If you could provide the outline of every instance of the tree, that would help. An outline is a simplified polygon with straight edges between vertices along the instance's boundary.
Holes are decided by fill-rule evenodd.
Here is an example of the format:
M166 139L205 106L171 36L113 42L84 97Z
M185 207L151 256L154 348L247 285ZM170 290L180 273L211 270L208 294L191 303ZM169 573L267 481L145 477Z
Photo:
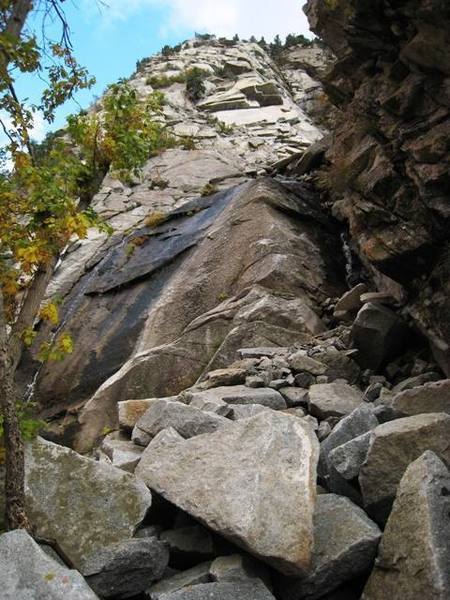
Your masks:
M72 52L67 25L61 4L65 0L42 0L36 4L44 18L50 14L59 18L62 26L61 42L56 43L44 38L38 43L36 36L26 30L27 18L32 16L33 4L32 0L2 0L0 4L0 123L7 141L2 154L8 157L12 166L0 174L0 439L4 445L5 470L6 522L8 528L32 528L26 516L24 488L24 454L23 435L33 431L26 409L16 394L15 374L23 349L34 342L36 320L44 319L54 324L58 323L58 308L55 302L43 302L46 289L57 263L60 252L75 238L84 238L91 226L104 227L88 205L104 175L110 167L120 178L136 172L149 156L170 142L162 127L153 120L152 116L162 108L163 96L157 92L142 103L132 88L123 81L111 86L102 102L93 110L70 118L66 129L60 134L50 134L43 145L35 146L30 135L35 112L39 111L50 124L53 120L55 110L80 89L92 86L93 80L77 63ZM18 74L42 75L45 65L49 81L38 105L28 106L18 98L14 82ZM59 360L72 350L72 339L62 331L55 340L43 344L39 349L39 360Z

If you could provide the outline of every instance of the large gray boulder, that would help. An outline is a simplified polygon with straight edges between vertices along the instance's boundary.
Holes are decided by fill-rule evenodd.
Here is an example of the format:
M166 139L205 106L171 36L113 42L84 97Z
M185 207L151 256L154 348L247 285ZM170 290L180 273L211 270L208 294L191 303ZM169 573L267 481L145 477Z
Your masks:
M173 593L162 594L158 600L274 600L274 596L269 591L264 584L256 580L249 582L243 582L239 581L229 582L219 582L196 585Z
M204 401L221 401L231 405L240 405L259 404L275 410L288 408L283 397L277 390L270 388L250 388L243 385L238 385L234 386L222 386L202 391L186 392L186 399L190 402L198 401L201 397Z
M354 438L332 450L329 454L329 462L332 468L344 479L350 481L358 476L361 468L366 458L372 433L368 431Z
M216 558L212 563L210 569L211 580L220 582L227 581L247 581L254 578L261 579L269 586L270 582L270 574L268 568L262 563L257 561L252 557L248 555L235 554Z
M133 473L136 466L140 459L143 449L129 440L126 435L121 432L113 432L105 437L101 446L101 450L109 459L112 465L123 470Z
M370 571L374 561L381 532L377 525L369 519L363 510L352 503L349 499L332 494L318 495L314 521L315 525L314 534L314 547L313 558L310 570L306 577L299 579L293 579L285 578L282 582L279 591L281 600L295 600L299 598L311 600L322 597L328 592L337 588L344 582L350 580Z
M362 403L362 393L355 388L345 383L335 382L334 383L314 384L309 389L309 408L312 415L322 419L329 417L342 417L349 414Z
M408 416L422 413L437 412L444 412L450 415L450 379L447 379L429 383L399 392L393 398L390 405L394 412L403 416Z
M381 424L373 430L365 463L361 468L359 476L359 481L366 509L379 523L385 523L388 516L397 491L397 487L408 465L419 457L425 450L431 450L445 461L450 461L450 416L444 413L431 413L407 417Z
M167 441L159 444L157 436L147 448L135 473L146 482L149 487L211 528L256 556L288 574L298 574L306 571L310 563L313 539L313 517L316 493L316 468L319 450L317 439L309 426L300 419L272 411L266 411L261 414L225 425L214 433L200 436L184 441Z
M69 569L47 555L33 539L30 535L23 530L14 530L0 536L0 597L4 600L98 600L97 596L85 581L79 572Z
M101 549L86 562L84 568L84 574L88 583L99 596L107 598L112 597L119 599L136 595L149 587L152 582L161 578L169 562L169 554L168 545L154 537L146 539L131 539Z
M291 369L298 372L305 372L309 373L313 375L322 375L326 372L327 368L324 364L306 355L306 352L299 351L289 356L287 361Z
M172 427L181 435L185 438L189 438L204 433L210 433L214 431L223 424L229 422L224 417L189 406L180 402L172 401L165 399L155 399L151 404L145 413L137 422L132 433L132 440L137 444L144 446L148 445L151 439L164 429Z
M363 600L383 600L387 598L447 600L450 596L450 523L449 516L450 474L445 464L432 451L427 451L409 465L399 485L397 495L383 535L374 569L369 579L362 596Z
M340 421L321 444L320 449L320 456L318 470L319 475L323 478L327 477L329 473L330 463L330 453L336 448L366 432L371 430L378 426L378 421L374 414L370 405L366 403L362 403L357 407L351 413Z
M25 459L26 471L26 499L28 515L37 535L42 539L53 541L72 564L83 573L86 566L104 547L130 539L151 505L151 494L144 484L129 473L115 467L83 457L68 448L38 438L27 446Z
M189 587L203 583L211 582L210 573L211 562L205 562L199 564L192 568L163 579L150 587L147 591L147 597L151 600L159 600L163 595L180 590L186 587Z
M200 562L214 558L215 554L215 548L213 536L209 530L198 524L195 524L164 531L160 536L160 539L167 543L169 547L171 560L171 566L178 569L185 569L194 566Z
M389 360L394 357L403 349L405 340L408 333L408 328L398 315L388 308L379 304L367 303L360 309L352 327L352 337L355 347L360 351L356 359L362 368L369 368L376 371Z

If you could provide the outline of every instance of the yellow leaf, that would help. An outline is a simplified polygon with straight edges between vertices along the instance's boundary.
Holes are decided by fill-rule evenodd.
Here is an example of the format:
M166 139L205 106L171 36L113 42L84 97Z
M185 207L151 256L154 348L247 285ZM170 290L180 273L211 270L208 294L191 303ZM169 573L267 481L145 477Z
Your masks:
M57 306L53 302L49 302L40 309L39 313L39 317L45 320L50 322L55 325L59 322L59 316Z
M35 338L37 334L38 333L34 331L32 327L28 327L23 331L22 335L22 339L24 343L28 348L32 345Z

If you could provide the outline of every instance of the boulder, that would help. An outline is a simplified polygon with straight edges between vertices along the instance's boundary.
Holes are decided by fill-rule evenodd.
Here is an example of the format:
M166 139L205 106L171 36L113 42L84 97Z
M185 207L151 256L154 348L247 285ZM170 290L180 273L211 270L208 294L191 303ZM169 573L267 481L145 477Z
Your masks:
M277 410L286 408L286 403L283 397L278 391L271 388L249 388L243 385L235 386L223 386L199 392L186 392L186 398L191 402L199 398L212 401L219 400L228 404L232 405L239 404L237 405L259 404Z
M320 419L325 419L329 417L342 417L349 414L362 404L362 393L355 388L347 384L335 382L334 383L314 384L309 389L309 393L308 402L310 413Z
M219 582L197 585L175 592L161 595L158 600L257 600L274 600L274 596L269 591L263 583L256 580L257 581L245 582L238 581L232 582Z
M450 524L449 517L450 474L445 464L432 451L426 451L408 466L400 482L396 498L381 541L375 566L364 590L362 600L383 600L390 598L447 600L450 596Z
M393 411L398 414L404 416L408 416L423 413L444 412L450 415L450 379L446 379L439 381L429 383L399 392L393 398L390 404Z
M284 347L273 346L275 347L240 348L238 351L239 356L243 359L263 358L266 357L272 358L278 356L286 356L289 352L289 348Z
M284 398L289 409L290 408L299 406L306 407L307 405L308 391L304 389L300 389L296 387L283 387L278 390Z
M250 579L260 579L265 582L268 587L270 587L270 575L267 567L250 556L238 554L223 556L217 558L211 563L210 572L210 576L213 581L221 582L226 581L247 581Z
M316 599L337 588L345 581L353 579L370 571L376 555L378 543L381 537L381 532L377 525L369 519L362 509L356 506L348 499L332 494L318 495L314 521L315 525L314 534L314 552L310 571L306 577L299 579L284 578L280 586L279 593L281 600L295 600L299 598Z
M98 600L98 597L88 585L79 572L70 569L49 557L25 530L14 530L0 536L0 566L1 596L2 600Z
M200 562L210 559L214 557L214 541L210 532L205 528L200 525L193 525L165 531L160 535L160 539L168 544L170 551L170 565L175 568L180 569L185 569L194 566Z
M166 544L154 537L145 539L132 539L116 544L108 546L100 550L85 563L84 574L91 588L100 596L106 598L113 597L117 599L126 598L136 595L146 590L152 582L161 578L168 564L169 558L169 552Z
M150 587L147 591L147 597L151 600L159 600L163 594L168 594L185 588L189 588L196 585L210 582L210 572L211 562L207 562L196 565L192 568L163 579Z
M265 406L258 404L248 404L244 405L234 405L231 411L230 418L235 421L241 419L249 418L258 414L265 411L273 410Z
M68 448L38 438L27 446L25 459L26 473L25 487L27 511L37 536L54 543L74 566L83 573L85 565L104 548L110 545L128 540L142 521L151 504L151 494L142 481L137 480L133 475L115 467L83 457Z
M288 363L290 368L295 371L300 372L304 371L313 375L322 375L326 372L327 368L324 364L308 356L304 352L300 351L288 357Z
M315 354L315 359L323 363L328 367L325 374L330 382L334 381L338 379L343 379L352 384L356 383L360 374L360 368L353 358L355 351L338 351L332 347L324 351Z
M155 399L150 398L150 399L127 400L118 402L118 419L120 428L130 432L133 429L137 422L145 413L152 404ZM167 397L166 400L177 400L177 396Z
M334 470L342 477L346 480L350 481L358 476L362 465L366 458L372 433L368 430L367 432L331 450L328 456L328 460Z
M244 369L231 367L229 368L218 369L207 374L205 384L209 387L230 386L235 385L244 384L248 372Z
M362 403L335 426L333 430L321 444L320 449L320 456L318 468L318 472L321 477L325 477L328 475L330 460L330 454L334 449L367 432L377 427L379 423L373 412L371 406L365 403Z
M367 303L360 310L353 324L351 333L354 345L359 351L356 359L362 368L369 368L376 371L399 353L404 348L404 344L408 334L408 328L399 316L390 309L379 304Z
M179 434L185 438L189 438L204 433L209 433L214 431L223 424L228 422L225 418L210 412L205 412L197 408L175 401L169 401L165 399L155 399L145 413L138 421L132 432L132 439L134 443L144 446L148 445L151 439L164 429L171 427L176 430Z
M116 467L124 470L133 473L135 468L141 457L143 449L137 446L132 442L116 435L115 432L106 436L101 445L101 449L107 457L111 460L111 464Z
M196 394L195 398L189 401L189 405L191 406L207 412L211 412L224 417L229 417L230 413L232 412L232 408L225 402L221 399L206 395Z
M334 310L334 316L339 319L345 319L358 311L362 307L361 295L367 291L367 286L361 282L355 286L344 294L341 297L336 304Z
M441 376L435 371L431 370L430 371L409 377L401 381L392 388L392 391L394 394L399 393L412 388L423 386L425 383L434 382L441 380Z
M159 443L157 438L148 446L137 468L137 475L162 496L211 528L249 552L286 573L297 574L307 570L311 559L313 516L316 492L316 468L319 450L317 439L309 426L299 419L273 411L266 411L258 415L225 425L214 433L200 436L181 442Z
M426 449L434 452L445 461L450 461L450 416L444 413L431 413L407 417L381 424L373 430L365 463L361 468L359 476L359 481L366 509L379 523L385 523L389 514L400 481L408 465L419 457Z

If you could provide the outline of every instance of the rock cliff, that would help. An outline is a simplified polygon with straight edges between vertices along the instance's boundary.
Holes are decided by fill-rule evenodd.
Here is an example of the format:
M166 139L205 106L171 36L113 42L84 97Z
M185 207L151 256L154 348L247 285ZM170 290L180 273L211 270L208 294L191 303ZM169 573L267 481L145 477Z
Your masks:
M321 210L315 190L306 182L295 189L263 177L277 165L297 155L324 135L317 122L324 108L322 85L310 75L325 69L332 56L317 44L287 50L280 66L257 44L248 42L233 43L212 39L187 41L178 52L143 61L130 81L142 97L159 88L166 98L162 118L181 146L149 160L140 178L127 187L107 176L92 206L115 229L112 238L96 232L68 250L47 293L64 299L60 329L69 330L75 341L75 352L58 366L54 364L35 370L36 395L46 417L83 406L91 398L82 420L94 435L93 409L101 418L95 425L95 434L115 424L115 404L122 398L173 395L195 383L205 369L227 366L238 347L256 345L288 345L297 340L325 329L316 313L324 300L343 291L343 266L336 223ZM190 98L184 78L195 68L201 74L202 98ZM85 432L80 448L89 448L93 439Z
M450 292L449 225L450 207L448 195L450 166L449 137L450 128L449 63L450 39L449 35L450 7L440 0L410 0L399 3L385 1L343 0L329 1L309 0L305 8L312 28L334 51L338 59L323 80L328 96L339 110L328 156L330 166L325 176L332 202L333 214L346 222L355 248L377 277L382 273L380 289L396 290L419 329L429 338L437 358L446 372L450 373ZM393 286L387 277L399 285Z
M450 9L440 0L309 0L306 10L313 28L333 50L325 50L322 43L300 44L278 53L276 62L258 44L202 37L140 62L130 81L142 97L157 88L165 92L163 119L177 141L176 146L147 161L141 176L125 186L107 175L92 205L115 230L111 237L95 232L68 248L47 293L61 298L61 323L55 331L41 324L37 338L51 338L64 328L74 339L74 352L61 363L39 366L31 351L20 365L25 395L35 400L49 427L26 448L26 501L38 544L22 531L0 536L0 573L7 598L126 598L158 600L368 600L391 597L445 600L450 597L449 505L450 489L450 380L444 378L448 368L448 106L448 39Z

